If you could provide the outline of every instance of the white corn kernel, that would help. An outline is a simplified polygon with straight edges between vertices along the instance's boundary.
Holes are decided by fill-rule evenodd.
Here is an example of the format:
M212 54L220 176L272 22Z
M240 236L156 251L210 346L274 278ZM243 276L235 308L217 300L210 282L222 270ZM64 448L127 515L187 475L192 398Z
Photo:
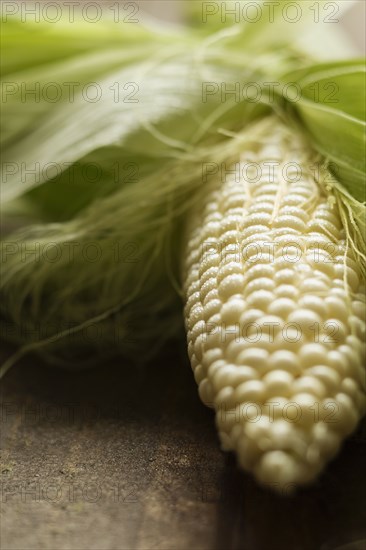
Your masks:
M335 201L328 200L327 192L304 170L298 182L285 181L280 170L275 170L275 182L264 169L259 181L245 181L232 174L209 182L203 203L198 205L189 222L184 272L185 311L189 354L202 401L216 408L216 422L223 449L236 451L241 466L254 474L260 482L279 488L285 484L300 485L312 481L338 450L342 441L356 426L366 406L364 366L365 348L362 343L366 333L365 316L365 290L358 265L347 248L342 223ZM241 162L255 162L261 166L271 158L312 163L312 153L282 125L274 122L273 135L250 146Z

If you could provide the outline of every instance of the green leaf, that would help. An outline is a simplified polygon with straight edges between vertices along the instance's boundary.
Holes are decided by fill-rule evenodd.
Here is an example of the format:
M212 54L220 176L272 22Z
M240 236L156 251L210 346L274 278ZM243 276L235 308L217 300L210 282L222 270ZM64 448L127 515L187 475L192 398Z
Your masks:
M365 201L366 158L365 153L365 107L366 103L365 90L365 65L363 61L357 60L317 65L286 75L285 82L297 82L301 90L301 96L298 101L291 103L301 122L302 127L308 133L315 148L327 159L332 163L332 171L337 178L351 194L355 198L360 201Z
M246 126L250 120L267 115L271 108L283 115L289 110L300 131L307 132L310 143L338 167L336 176L355 197L360 197L365 169L363 155L363 98L359 95L363 71L358 61L314 66L314 61L348 53L338 25L317 24L305 17L297 24L285 23L280 16L274 24L264 17L256 23L224 24L170 32L147 29L140 25L116 25L113 21L91 26L79 21L69 26L64 20L55 26L8 21L3 27L3 46L8 51L3 66L4 81L29 86L77 80L81 86L93 82L99 86L100 98L90 102L79 89L72 102L63 96L51 103L40 96L22 101L21 89L10 94L3 106L3 160L2 195L5 223L22 216L21 225L3 240L5 255L0 289L2 318L15 327L10 339L25 346L20 353L32 350L45 353L47 360L79 363L83 356L89 361L117 352L136 357L181 332L181 306L178 293L180 240L185 219L195 201L199 202L206 191L202 181L202 162L229 163L237 160L254 135ZM237 98L221 92L253 81L262 84L277 81L284 75L280 82L299 81L302 92L301 100L293 104L281 96L271 104L252 103L244 97ZM335 80L339 87L338 104L327 105L328 96L312 97L315 84L322 88ZM103 329L100 338L85 339L83 329L95 325ZM139 171L135 180L126 181L124 166L135 162ZM97 164L101 176L91 182L84 171L88 164ZM90 247L101 254L97 261L84 259ZM203 86L209 82L216 92L203 99ZM115 327L122 329L122 340L115 341ZM27 171L35 168L35 176L22 174L22 163ZM48 329L40 335L39 327Z
M343 111L351 116L364 120L366 116L366 92L365 85L366 81L365 62L364 58L355 60L343 61L339 62L318 64L303 68L286 76L287 81L296 81L301 88L302 97L306 98L317 103L321 103L335 109Z
M147 42L151 42L157 36L154 32L141 25L129 24L121 22L115 23L112 18L95 23L86 22L76 15L73 22L68 21L66 16L54 23L50 23L44 20L37 22L30 19L24 20L16 16L6 18L2 25L1 40L2 51L6 50L6 55L1 56L1 73L3 77L20 71L27 70L31 67L38 67L52 64L58 61L69 59L74 56L97 51L108 50L118 47L142 45Z

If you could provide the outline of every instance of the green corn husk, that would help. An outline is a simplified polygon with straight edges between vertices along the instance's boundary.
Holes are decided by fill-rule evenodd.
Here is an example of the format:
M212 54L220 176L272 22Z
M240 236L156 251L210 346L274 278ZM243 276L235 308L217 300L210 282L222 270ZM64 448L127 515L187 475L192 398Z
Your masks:
M364 90L365 66L362 60L340 59L352 55L338 27L313 23L309 12L296 24L288 24L280 17L271 23L264 17L254 24L243 22L230 26L215 18L208 24L199 24L199 15L191 12L191 26L162 29L146 24L116 24L112 21L89 25L83 22L33 25L12 17L3 24L2 44L8 53L3 65L3 86L12 86L2 107L3 174L2 179L2 218L1 337L19 346L19 351L3 365L3 374L21 355L34 350L51 363L75 367L88 366L116 354L145 362L168 340L184 337L180 295L180 251L186 213L205 192L203 165L235 162L245 144L247 125L274 112L306 137L310 147L317 151L322 169L331 171L326 185L331 186L344 220L350 244L365 273L365 217ZM52 81L64 91L63 82L79 82L73 102L65 92L57 101L46 101L43 86ZM259 101L227 94L223 101L220 87L223 82L229 91L238 84L241 89L254 81L263 91ZM86 101L80 90L91 82L98 83L99 101ZM332 83L338 90L334 104L321 95L314 97L314 90L322 90ZM301 98L295 101L282 92L290 82L301 89ZM31 90L38 82L42 91L24 101L22 85ZM267 93L267 82L277 82L274 97ZM37 170L34 176L22 173L22 165ZM208 83L217 92L203 96Z

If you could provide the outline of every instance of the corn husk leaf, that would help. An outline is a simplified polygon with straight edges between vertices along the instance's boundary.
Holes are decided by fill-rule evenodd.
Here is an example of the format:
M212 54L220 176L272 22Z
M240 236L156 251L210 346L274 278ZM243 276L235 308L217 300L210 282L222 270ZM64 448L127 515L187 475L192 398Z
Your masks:
M3 373L23 354L32 350L42 354L49 363L78 366L89 365L116 353L145 361L169 339L183 337L179 279L181 240L187 213L205 191L202 176L203 163L234 162L246 142L240 136L250 122L274 111L300 131L307 132L309 143L322 152L326 163L339 153L343 172L339 192L351 210L360 220L359 179L361 164L360 102L352 106L353 111L338 108L329 113L325 106L307 97L312 81L326 81L328 66L314 67L314 60L332 40L335 52L342 41L336 31L333 38L305 20L287 35L281 22L278 27L263 19L254 26L238 25L207 32L202 29L179 31L172 36L135 25L125 32L105 22L96 35L82 25L79 46L69 45L70 29L66 24L43 31L38 23L39 39L34 41L34 30L16 22L8 25L3 44L12 52L5 73L11 81L28 83L71 80L80 70L80 82L97 81L103 93L98 102L87 102L79 92L73 101L22 103L19 93L4 105L4 140L2 189L3 221L13 230L2 239L2 279L0 284L2 337L22 347L3 367ZM220 83L232 86L271 80L286 83L289 75L303 85L304 95L295 105L279 94L271 104L265 94L258 103L231 95L222 98ZM137 102L112 101L115 82L122 88L127 83L137 83ZM340 148L345 138L334 144L329 137L336 127L349 130L354 147ZM27 179L12 169L21 165L58 166L58 170L40 170ZM333 67L332 79L344 83L346 64ZM307 51L304 40L314 30L319 33L315 46ZM94 182L85 175L85 168L93 164L100 170ZM351 77L355 86L360 87L359 65L354 61ZM202 100L202 87L213 82L216 92ZM344 105L352 90L349 86L341 99ZM17 61L20 47L27 53L21 62ZM64 40L69 44L64 50L56 44ZM321 138L320 131L325 129L328 137ZM359 230L359 221L352 225Z
M330 63L313 66L291 74L286 77L289 82L293 81L297 82L301 90L301 97L294 105L300 119L302 127L310 134L313 146L331 163L330 167L335 176L356 199L362 203L365 199L366 155L365 150L365 113L366 99L365 88L366 74L364 60L355 60L346 62Z

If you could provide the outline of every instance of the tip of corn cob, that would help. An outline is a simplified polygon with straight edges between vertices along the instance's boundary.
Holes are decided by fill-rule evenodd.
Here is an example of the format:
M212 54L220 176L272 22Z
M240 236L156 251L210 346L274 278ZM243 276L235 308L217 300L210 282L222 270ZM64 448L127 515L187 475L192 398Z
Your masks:
M276 490L289 492L314 480L328 462L339 450L342 440L352 432L365 411L364 340L366 332L365 317L365 294L360 271L348 247L340 216L328 193L311 173L311 154L303 144L278 122L274 122L272 132L267 139L260 138L244 155L239 166L208 187L207 197L192 218L185 265L186 317L189 354L202 401L215 408L217 426L223 449L235 451L241 466L255 475L259 482ZM250 165L261 169L259 178L250 179L246 168Z

